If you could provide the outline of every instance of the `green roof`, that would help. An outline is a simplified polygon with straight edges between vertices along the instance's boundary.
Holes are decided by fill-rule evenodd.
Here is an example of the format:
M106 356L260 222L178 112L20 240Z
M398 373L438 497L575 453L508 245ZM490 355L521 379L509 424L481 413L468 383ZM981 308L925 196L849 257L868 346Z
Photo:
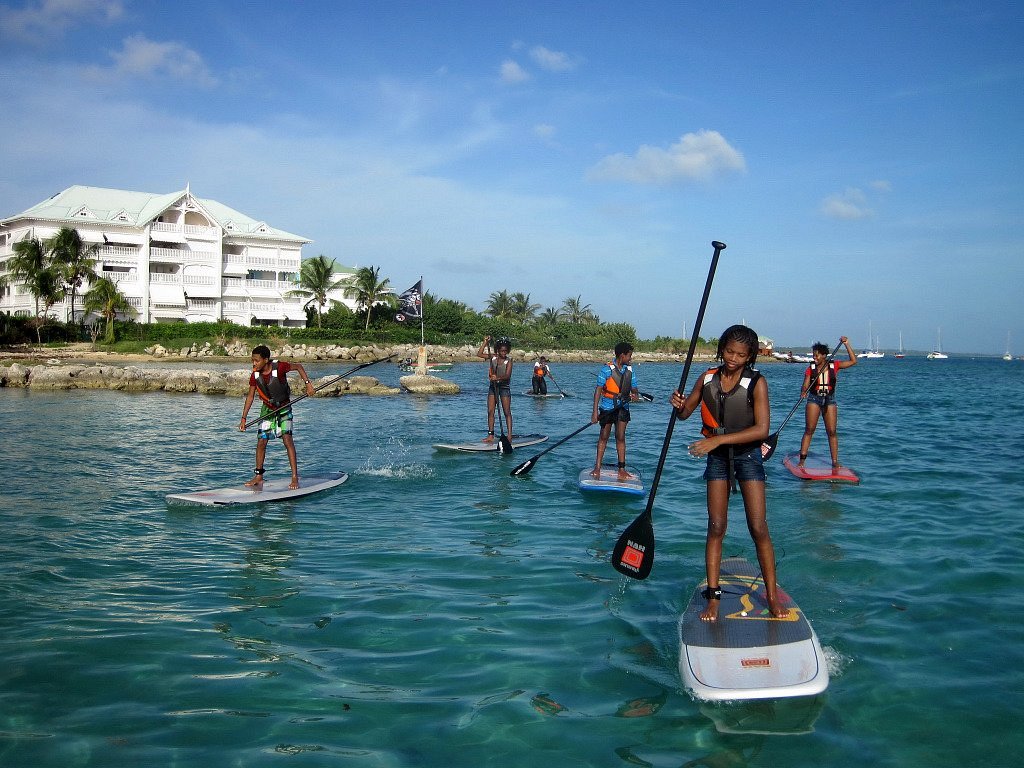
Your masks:
M0 220L0 224L7 224L26 218L66 223L78 219L112 225L142 227L159 217L166 210L189 195L217 225L233 234L278 239L307 243L312 240L270 226L264 222L256 220L215 200L194 197L188 189L162 194L82 186L72 186L19 214ZM79 215L85 208L89 215L84 217Z

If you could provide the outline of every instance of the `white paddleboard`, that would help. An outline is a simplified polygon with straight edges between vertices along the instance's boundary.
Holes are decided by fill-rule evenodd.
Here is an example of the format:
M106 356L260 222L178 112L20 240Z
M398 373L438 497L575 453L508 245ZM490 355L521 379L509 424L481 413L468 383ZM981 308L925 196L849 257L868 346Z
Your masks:
M434 449L467 452L495 452L499 450L500 436L496 434L492 442L484 442L483 437L479 440L465 443L450 444L442 443L433 445ZM524 435L513 435L510 440L513 449L534 445L548 440L548 436L540 434L528 434Z
M322 476L300 476L300 487L296 489L289 489L290 477L279 480L265 480L260 489L242 486L205 490L176 494L170 494L165 497L167 504L220 506L224 505L244 505L298 498L335 487L347 481L349 475L344 472L337 472Z
M541 399L550 398L561 398L565 395L557 392L538 393L534 393L531 391L525 391L521 393L525 396Z
M643 495L645 491L641 474L635 467L627 464L626 469L635 479L619 480L617 465L611 464L602 464L600 476L596 478L592 475L593 465L589 465L581 470L578 477L578 486L581 491L614 492L638 495Z
M825 690L830 682L827 666L818 638L796 603L780 587L778 595L790 613L785 619L770 618L764 596L764 583L757 566L741 558L729 558L722 561L720 583L723 592L717 622L701 622L700 615L707 602L701 594L706 582L696 588L679 623L680 648L679 669L684 686L700 700L739 700L813 696Z

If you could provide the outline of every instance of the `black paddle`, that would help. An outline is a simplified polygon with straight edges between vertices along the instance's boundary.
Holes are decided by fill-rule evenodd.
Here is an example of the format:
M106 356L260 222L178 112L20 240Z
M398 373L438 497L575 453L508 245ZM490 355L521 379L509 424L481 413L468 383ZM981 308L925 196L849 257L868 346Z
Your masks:
M781 432L796 411L814 382L825 368L818 368L814 376L809 382L807 388L801 391L800 397L782 423L777 431L769 436L761 445L762 460L766 461L770 459L776 450L778 439ZM825 360L826 365L837 353L843 342L839 342Z
M646 402L654 402L654 396L648 393L642 392L638 392L639 398L640 399Z
M500 395L501 387L495 380L490 383L490 389L494 394L496 402L495 406L498 418L500 435L497 448L500 453L509 454L513 453L513 447L509 438L504 432L502 413L503 407L502 399ZM492 353L490 342L488 342L488 353L492 358L489 362L492 371L496 374L496 367L493 361L493 351Z
M511 471L510 475L514 477L528 474L541 456L542 456L561 445L573 437L579 434L592 425L595 422L589 422L584 425L570 434L543 450L518 466Z
M392 354L387 357L368 362L354 367L344 373L325 382L314 389L314 393L334 384L357 371L388 360L396 355ZM309 396L306 392L290 400L288 404L280 407L245 424L244 430L275 415L280 412L289 408L295 403L304 399Z
M553 376L549 370L548 374L555 386L558 390L561 397L563 398L567 397L566 393L562 390Z
M652 520L653 505L670 444L676 419L676 411L672 409L668 426L656 470L652 482L645 509L622 533L612 552L612 566L621 573L634 579L645 579L649 574L653 565L655 542ZM721 250L726 249L726 244L719 241L712 241L714 252L702 298L693 331L678 390L681 394L686 391L686 383L695 350Z

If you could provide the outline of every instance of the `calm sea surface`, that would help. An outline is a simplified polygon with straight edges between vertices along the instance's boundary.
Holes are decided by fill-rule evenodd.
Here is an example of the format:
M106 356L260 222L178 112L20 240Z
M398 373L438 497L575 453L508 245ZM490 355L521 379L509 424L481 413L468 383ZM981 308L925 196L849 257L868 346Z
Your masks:
M843 371L839 383L841 458L862 475L861 486L808 485L789 476L780 457L799 445L802 411L791 421L769 466L768 503L781 583L808 615L829 657L832 685L820 698L749 704L701 704L680 687L676 625L690 590L703 577L704 464L685 455L697 422L679 423L655 504L656 560L650 579L639 583L616 574L607 560L620 531L644 508L642 499L583 496L574 486L577 472L594 457L593 428L544 456L527 477L511 478L508 471L546 446L524 448L509 456L435 453L431 443L476 438L484 431L484 366L463 363L446 375L464 386L461 396L311 399L297 405L296 438L302 471L350 471L350 482L322 496L253 508L168 508L165 493L244 482L252 471L255 436L237 432L242 399L188 395L0 390L3 478L0 517L0 766L447 766L888 766L903 768L1020 766L1024 749L1024 485L1018 460L1024 453L1024 363L995 360L886 358ZM558 383L578 397L543 401L514 397L515 430L563 437L589 420L595 365L556 365ZM628 458L651 479L682 365L638 365L639 386L657 402L634 406ZM802 365L766 365L776 428L799 396ZM754 558L738 498L733 500L726 553ZM288 472L283 448L272 443L266 467L273 477ZM368 371L397 384L398 370L384 365ZM520 364L514 391L528 389L529 367ZM314 365L316 376L341 372L332 366ZM827 449L820 426L812 448Z

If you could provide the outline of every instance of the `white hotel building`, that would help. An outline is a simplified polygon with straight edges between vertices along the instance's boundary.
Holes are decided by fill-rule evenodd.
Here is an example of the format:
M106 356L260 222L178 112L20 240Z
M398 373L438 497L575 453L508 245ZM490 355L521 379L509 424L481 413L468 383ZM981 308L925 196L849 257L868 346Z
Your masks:
M13 244L28 237L46 241L64 226L76 229L86 245L98 244L96 274L113 280L135 309L138 322L188 321L193 322L226 320L242 325L306 326L305 299L286 295L296 287L304 245L312 241L253 219L217 201L194 197L189 189L163 194L73 186L21 213L0 220L0 275L6 276L6 260L14 254ZM0 311L20 315L34 315L35 303L31 293L8 278L6 287L0 287ZM49 312L55 318L64 319L69 315L65 300ZM354 303L336 290L329 298L354 308ZM76 316L83 311L84 286L76 297ZM347 268L336 267L343 275L355 272Z

